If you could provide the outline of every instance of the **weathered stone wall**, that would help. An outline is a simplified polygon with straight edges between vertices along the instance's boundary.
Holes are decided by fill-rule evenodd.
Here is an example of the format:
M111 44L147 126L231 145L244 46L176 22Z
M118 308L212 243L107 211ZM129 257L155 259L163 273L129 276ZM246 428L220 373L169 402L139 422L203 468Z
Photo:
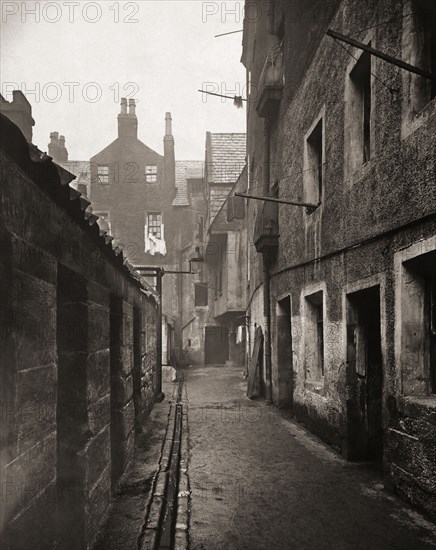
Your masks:
M49 160L34 161L29 152L29 146L17 128L2 116L1 121L1 199L0 226L2 255L0 284L1 318L1 453L2 505L1 522L2 538L7 548L88 548L91 544L110 504L112 468L112 489L132 453L135 417L143 419L153 404L155 391L153 384L156 370L156 303L148 289L123 266L123 260L102 237L94 220L85 219L82 202L76 192L71 192L65 178L70 179ZM145 321L137 347L144 349L141 395L135 412L132 383L134 349L133 308L141 312ZM113 319L121 313L119 331L115 335Z
M350 116L349 75L361 51L345 45L346 51L324 33L328 28L349 35L399 59L405 58L405 44L410 38L410 22L404 16L411 4L389 0L357 2L348 0L340 2L294 2L284 21L285 88L278 115L271 120L271 184L279 180L279 195L285 199L302 200L304 196L305 136L319 115L324 116L325 148L322 205L311 213L304 208L281 205L279 211L280 240L277 257L271 268L271 298L273 370L273 394L277 399L279 374L277 367L277 301L290 294L293 355L287 367L293 370L293 408L296 418L349 457L359 393L358 377L347 359L347 294L376 286L380 295L381 347L383 370L382 410L384 465L387 480L393 488L432 516L436 517L435 435L433 418L436 408L434 396L426 391L411 394L411 384L403 384L404 375L417 369L413 364L404 365L398 350L403 315L395 256L402 250L417 246L428 252L436 249L418 244L435 236L436 184L435 149L436 102L432 100L411 120L408 106L409 80L397 66L371 57L371 159L356 170L350 171L346 164L351 155L350 127L356 122ZM307 354L305 344L309 336L304 296L319 290L324 292L324 375L317 385L307 380ZM257 116L254 102L249 104L248 153L251 160L251 187L257 189L262 186L263 164L263 121ZM266 40L268 20L264 9L257 23L255 60L250 69L254 83L262 68L269 45ZM257 256L250 273L251 310L262 282L261 257ZM258 205L249 202L248 222L252 229ZM388 20L390 24L371 27Z

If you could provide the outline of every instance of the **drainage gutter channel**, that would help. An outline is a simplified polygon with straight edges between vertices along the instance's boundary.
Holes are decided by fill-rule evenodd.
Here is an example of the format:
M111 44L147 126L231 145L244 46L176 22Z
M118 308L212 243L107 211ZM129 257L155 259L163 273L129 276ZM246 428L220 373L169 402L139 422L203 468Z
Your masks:
M187 413L183 405L182 394L184 382L182 377L174 388L169 414L166 434L161 453L158 472L156 473L153 485L153 493L149 507L144 528L139 540L138 549L143 550L186 550L189 544L188 529L189 498L190 498L189 482L187 469L188 451Z

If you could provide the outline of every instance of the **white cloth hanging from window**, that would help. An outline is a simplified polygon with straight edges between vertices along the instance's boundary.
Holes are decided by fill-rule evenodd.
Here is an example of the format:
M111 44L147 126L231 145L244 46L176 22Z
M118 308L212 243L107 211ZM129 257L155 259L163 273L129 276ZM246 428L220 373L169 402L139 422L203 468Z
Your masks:
M155 236L146 234L144 240L144 249L146 253L153 255L157 254L166 255L166 244L164 239L157 239Z

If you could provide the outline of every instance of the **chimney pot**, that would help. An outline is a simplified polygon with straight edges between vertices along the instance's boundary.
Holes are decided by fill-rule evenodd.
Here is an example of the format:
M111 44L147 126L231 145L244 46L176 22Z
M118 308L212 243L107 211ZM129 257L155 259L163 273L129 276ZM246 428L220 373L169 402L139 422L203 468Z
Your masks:
M125 98L121 98L121 114L123 114L127 115L127 99Z
M135 116L136 114L136 102L134 99L130 99L129 102L129 115Z

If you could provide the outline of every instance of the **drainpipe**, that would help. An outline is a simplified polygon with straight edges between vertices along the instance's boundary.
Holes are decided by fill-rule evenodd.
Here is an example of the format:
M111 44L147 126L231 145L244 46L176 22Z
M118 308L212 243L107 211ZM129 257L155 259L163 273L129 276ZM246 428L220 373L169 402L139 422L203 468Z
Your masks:
M270 286L269 259L269 252L268 250L263 253L263 280L264 284L263 288L264 302L264 343L265 369L266 381L265 394L266 404L272 404L272 377L271 354L271 309ZM270 170L270 125L268 120L265 120L264 131L264 158L263 181L263 190L264 196L269 196Z
M162 323L163 319L162 310L162 299L163 295L162 290L162 285L163 271L159 268L156 272L156 289L159 299L157 319L157 363L156 390L156 396L158 403L164 399L164 395L162 391Z

